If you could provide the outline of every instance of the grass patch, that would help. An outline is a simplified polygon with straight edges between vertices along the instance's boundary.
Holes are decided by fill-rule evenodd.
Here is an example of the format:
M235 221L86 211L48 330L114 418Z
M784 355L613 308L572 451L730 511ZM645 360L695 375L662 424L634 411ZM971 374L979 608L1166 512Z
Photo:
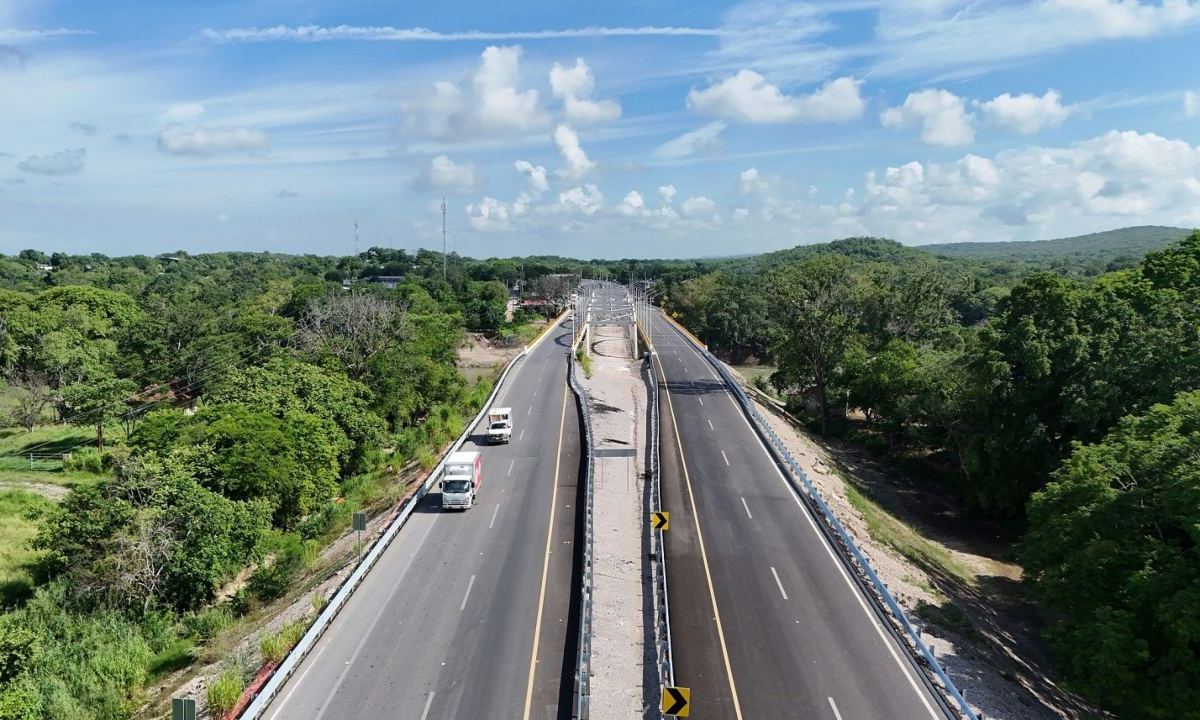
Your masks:
M196 660L196 642L190 638L179 638L172 642L165 648L154 656L150 661L147 669L151 677L158 677L191 665Z
M95 485L109 475L80 471L46 470L30 470L26 469L0 469L0 483L24 484L29 483L41 483L64 486L70 488Z
M210 681L207 691L207 699L209 707L221 714L228 712L237 703L245 689L245 681L239 669L228 667Z
M970 585L975 583L974 573L959 561L945 548L925 538L912 527L891 515L874 501L864 495L851 482L845 481L847 500L865 517L871 537L891 547L905 557L921 566L956 578Z
M0 470L31 470L53 471L62 469L61 454L94 445L95 432L93 428L57 425L46 425L29 432L21 428L6 428L0 435ZM109 437L119 437L120 433L114 435L109 431ZM31 452L34 457L30 459Z
M30 515L52 507L53 503L41 496L25 490L0 490L0 603L10 605L26 598L32 590L33 580L28 566L41 554L28 546L37 531L37 521Z
M974 629L966 615L957 605L947 602L937 605L923 601L919 601L916 611L917 616L929 623L963 634L973 633Z
M592 363L591 356L585 352L581 347L576 352L576 357L585 375L589 380L592 376Z

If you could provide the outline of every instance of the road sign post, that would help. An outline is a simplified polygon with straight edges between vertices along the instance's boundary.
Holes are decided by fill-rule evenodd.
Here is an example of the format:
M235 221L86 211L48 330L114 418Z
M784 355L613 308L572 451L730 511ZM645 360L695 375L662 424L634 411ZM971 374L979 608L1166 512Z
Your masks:
M196 701L191 698L172 698L172 720L196 720Z
M352 517L352 529L358 532L358 546L360 552L363 544L362 539L362 533L366 530L367 520L366 512L359 511L354 513Z

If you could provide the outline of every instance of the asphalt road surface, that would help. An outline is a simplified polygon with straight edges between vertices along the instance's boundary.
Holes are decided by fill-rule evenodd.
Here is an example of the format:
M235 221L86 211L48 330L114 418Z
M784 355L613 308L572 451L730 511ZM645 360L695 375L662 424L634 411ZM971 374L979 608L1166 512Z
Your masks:
M467 512L442 513L436 485L263 716L268 720L448 720L458 718L532 718L539 720L569 716L577 625L572 624L573 567L580 444L578 414L566 383L566 357L570 342L570 322L557 325L514 369L494 405L513 407L512 444L487 447L483 437L485 420L473 432L483 456L483 484L475 506Z
M656 314L653 327L663 424L661 447L663 505L672 515L666 544L676 685L691 687L692 718L712 719L803 718L810 720L944 720L950 716L837 557L714 370L672 325Z

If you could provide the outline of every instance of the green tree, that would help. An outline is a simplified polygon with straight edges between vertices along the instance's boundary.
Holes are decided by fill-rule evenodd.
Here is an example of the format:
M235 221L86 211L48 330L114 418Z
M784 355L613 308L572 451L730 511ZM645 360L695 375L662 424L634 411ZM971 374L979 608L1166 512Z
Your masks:
M773 351L778 365L777 379L804 391L810 388L817 405L822 434L826 433L831 415L829 393L848 346L857 331L862 311L862 292L849 259L836 255L821 255L787 267L771 275L768 280L774 313L780 328L780 337Z
M94 382L83 383L65 388L63 392L64 402L70 413L68 420L75 425L95 427L97 447L101 453L104 449L104 428L106 424L118 420L124 420L130 412L130 403L137 388L132 381L121 379L108 379Z
M1130 719L1191 717L1200 699L1200 555L1200 392L1181 393L1171 405L1156 405L1143 415L1125 417L1101 442L1076 447L1045 489L1033 495L1029 508L1029 529L1020 555L1038 595L1060 612L1061 621L1051 635L1070 681L1124 718Z
M365 385L349 378L343 373L300 361L288 356L278 356L261 365L232 371L218 382L208 397L213 404L237 403L260 410L282 419L290 413L300 411L332 421L343 432L344 438L330 438L329 442L337 448L339 472L360 472L366 468L366 459L382 442L384 428L380 418L370 409L374 393ZM390 379L401 384L412 382L412 378L402 375Z

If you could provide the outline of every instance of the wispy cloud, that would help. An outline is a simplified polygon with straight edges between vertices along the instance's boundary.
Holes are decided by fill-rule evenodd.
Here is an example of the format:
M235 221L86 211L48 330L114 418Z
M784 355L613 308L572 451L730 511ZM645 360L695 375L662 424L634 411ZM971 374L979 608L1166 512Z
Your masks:
M95 34L91 31L63 28L51 29L25 30L18 29L0 28L0 43L8 43L31 42L59 37Z
M440 42L477 41L511 41L587 38L652 36L657 37L686 36L716 37L728 34L724 29L667 26L611 27L600 26L524 31L480 31L440 32L421 27L399 28L388 26L319 26L315 25L297 26L278 25L273 27L247 27L223 29L206 28L198 34L203 39L216 42L276 42L281 41L304 42L344 41Z

